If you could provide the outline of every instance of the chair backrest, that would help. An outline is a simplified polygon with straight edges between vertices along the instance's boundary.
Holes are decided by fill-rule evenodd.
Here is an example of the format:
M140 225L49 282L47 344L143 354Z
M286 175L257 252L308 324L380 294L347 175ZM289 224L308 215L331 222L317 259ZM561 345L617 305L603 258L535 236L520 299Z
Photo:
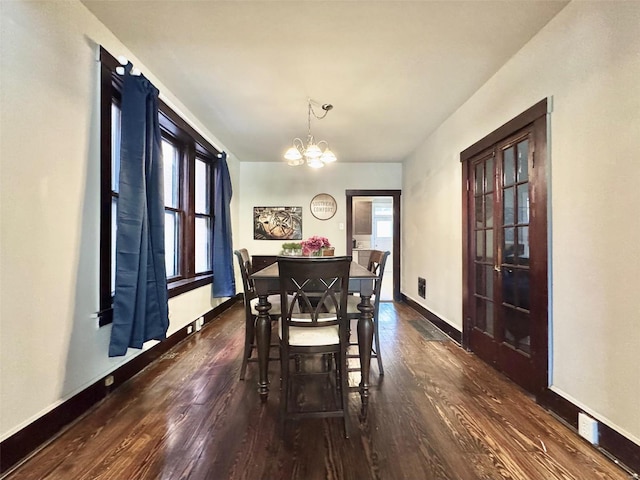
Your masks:
M245 303L256 297L254 285L250 277L253 272L252 269L251 259L248 253L247 249L239 249L234 251L239 263L243 284Z
M372 250L369 259L368 270L378 275L375 283L373 295L375 300L374 307L375 311L374 314L377 315L379 306L380 296L380 292L387 259L390 254L389 251Z
M287 341L289 326L304 327L321 327L338 324L346 328L346 307L351 259L350 255L339 257L316 257L296 258L278 257L281 298L281 307L283 322L283 340ZM335 309L329 314L324 305L332 305ZM300 312L296 311L299 307Z

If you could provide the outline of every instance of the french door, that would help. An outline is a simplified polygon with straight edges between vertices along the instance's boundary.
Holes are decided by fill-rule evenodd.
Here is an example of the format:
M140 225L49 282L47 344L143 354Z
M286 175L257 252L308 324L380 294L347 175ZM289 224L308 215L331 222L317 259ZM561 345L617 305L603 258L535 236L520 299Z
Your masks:
M488 146L486 142L463 157L463 168L465 179L465 200L464 339L465 346L530 392L538 394L546 387L548 366L547 249L546 181L545 162L546 138L546 114L517 130L512 123L509 134L504 130L497 135L500 139Z

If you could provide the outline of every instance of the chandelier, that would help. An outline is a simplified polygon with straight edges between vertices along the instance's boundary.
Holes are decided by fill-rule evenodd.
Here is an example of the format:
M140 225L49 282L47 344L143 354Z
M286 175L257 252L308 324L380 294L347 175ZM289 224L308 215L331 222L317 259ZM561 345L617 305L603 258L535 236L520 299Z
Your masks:
M308 98L308 133L306 146L300 138L294 138L292 146L286 152L284 157L287 161L289 166L298 166L305 163L312 168L320 168L329 163L335 162L337 159L334 153L330 150L327 142L324 139L316 143L311 132L311 115L318 119L323 119L334 106L330 104L322 104L321 107L324 112L321 116L317 115L313 108L312 100Z

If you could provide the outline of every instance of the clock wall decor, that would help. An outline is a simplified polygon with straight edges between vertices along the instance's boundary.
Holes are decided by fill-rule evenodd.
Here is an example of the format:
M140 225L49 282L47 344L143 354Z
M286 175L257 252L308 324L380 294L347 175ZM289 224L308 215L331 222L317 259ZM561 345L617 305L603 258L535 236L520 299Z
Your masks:
M314 196L310 203L310 211L314 217L320 220L327 220L333 217L337 210L337 202L331 195L324 193Z

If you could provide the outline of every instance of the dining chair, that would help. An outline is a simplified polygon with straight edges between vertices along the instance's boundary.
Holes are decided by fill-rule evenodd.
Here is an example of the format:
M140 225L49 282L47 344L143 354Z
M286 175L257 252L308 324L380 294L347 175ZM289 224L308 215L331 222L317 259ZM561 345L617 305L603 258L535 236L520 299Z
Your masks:
M247 249L239 249L234 251L239 263L243 285L244 293L245 321L245 334L243 355L243 359L240 374L240 380L244 380L248 362L257 362L258 358L252 355L254 350L257 350L255 335L255 329L258 312L256 306L259 300L257 296L253 282L250 277L253 272L251 260ZM281 314L280 301L280 295L275 294L268 297L268 301L271 305L269 312L270 318L277 321ZM279 343L274 343L270 345L270 349L279 347ZM279 359L279 357L273 357L269 356L269 361Z
M348 319L346 315L346 307L351 256L336 257L278 258L282 313L279 330L282 389L280 401L282 430L287 419L337 417L343 417L345 439L349 437L348 402L348 380L346 355L348 346ZM296 401L295 408L291 405L294 379L303 375L310 380L320 374L326 376L329 383L334 380L333 400L323 398L317 409L302 408ZM322 371L310 372L311 367L302 371L290 368L291 360L298 361L298 357L320 356L335 358L335 369L326 368L326 362L321 361ZM324 305L332 305L332 312L328 313Z
M380 375L384 375L384 370L383 366L380 346L379 325L379 316L380 294L386 262L390 251L372 250L369 259L367 269L379 276L375 282L372 298L374 308L373 315L374 339L372 346L372 351L371 358L376 358ZM360 302L360 296L349 295L347 303L347 315L350 320L359 319L360 313L357 306ZM359 358L358 354L349 354L347 358ZM358 346L357 342L350 342L350 346ZM349 371L359 371L359 368L353 368Z

